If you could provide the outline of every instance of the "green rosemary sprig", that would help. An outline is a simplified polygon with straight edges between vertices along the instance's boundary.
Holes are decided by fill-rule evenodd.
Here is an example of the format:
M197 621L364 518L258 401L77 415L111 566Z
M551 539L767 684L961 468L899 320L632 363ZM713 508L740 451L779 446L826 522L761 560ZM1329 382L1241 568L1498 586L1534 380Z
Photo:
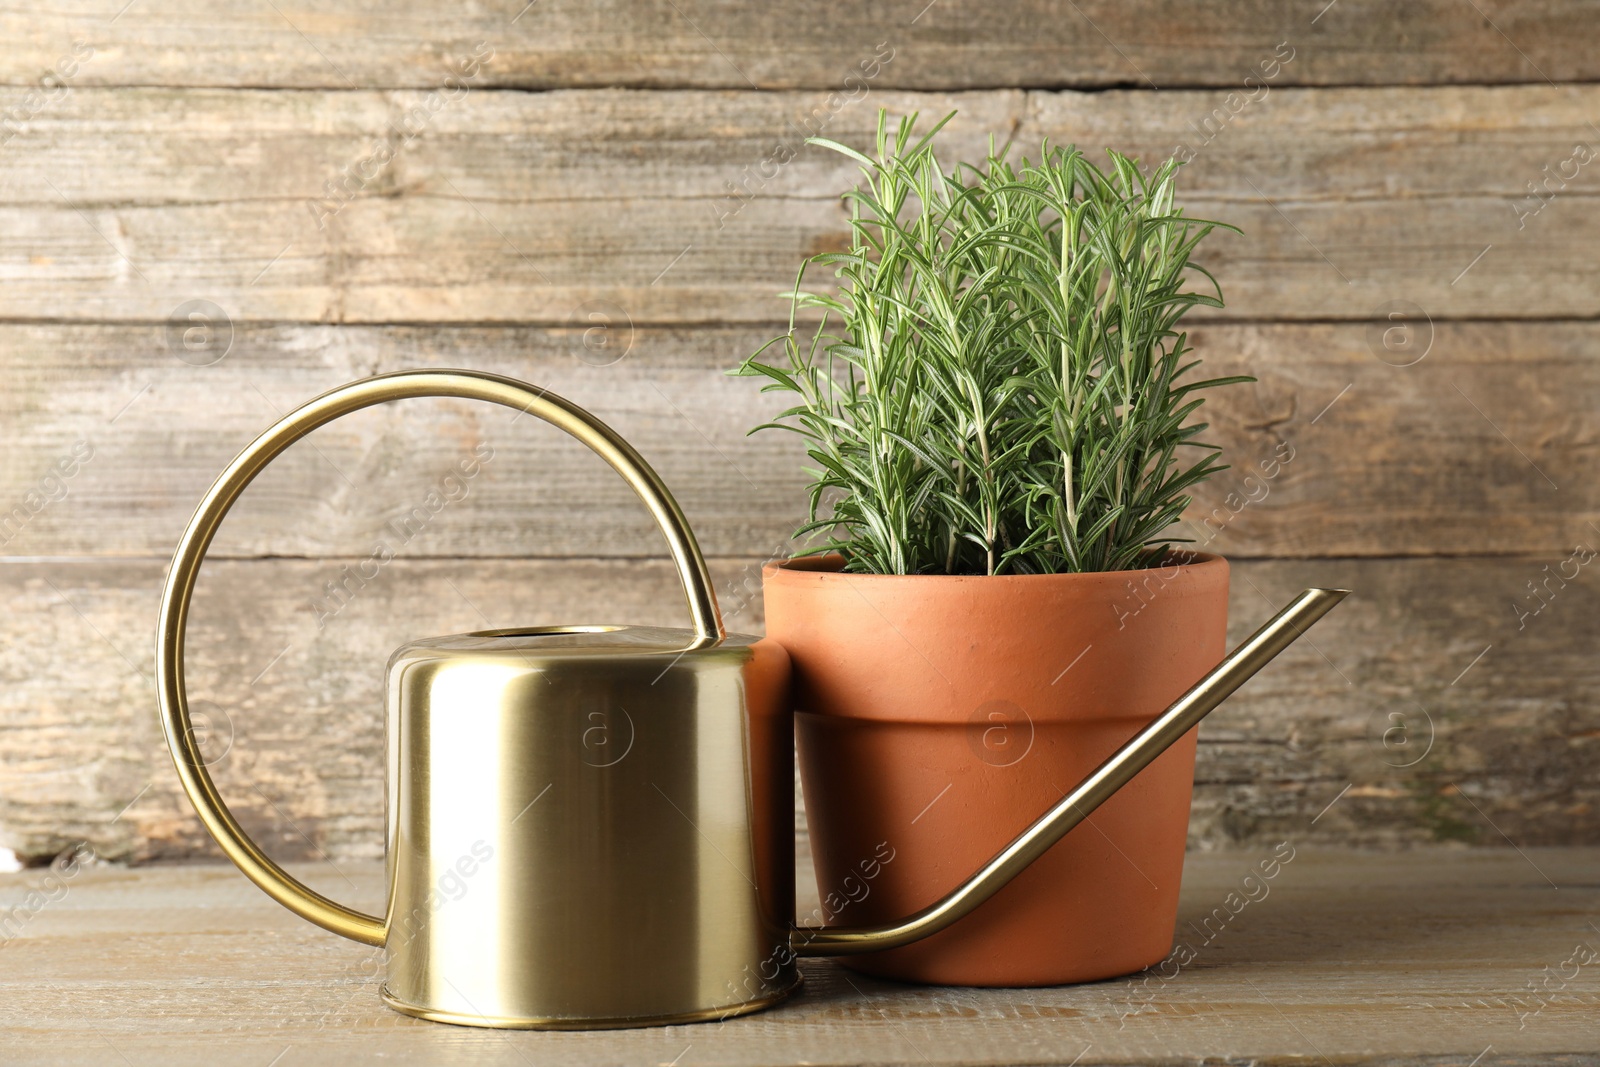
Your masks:
M1181 539L1170 532L1196 483L1222 469L1216 447L1197 440L1207 424L1193 421L1206 389L1252 378L1190 379L1197 365L1178 322L1193 305L1222 306L1215 280L1190 259L1198 243L1221 223L1187 218L1174 205L1175 160L1145 175L1134 161L1112 151L1104 172L1074 148L1042 145L1040 160L1014 166L992 146L983 164L943 171L934 152L934 138L954 113L914 140L915 114L891 128L880 112L875 159L826 138L811 141L857 160L865 177L845 198L850 208L851 246L807 259L791 293L790 329L746 360L736 373L767 378L765 389L793 393L795 404L765 426L799 432L811 458L810 517L797 534L824 537L812 551L839 551L852 572L982 574L1105 571L1151 566ZM838 283L833 294L804 289L806 269L831 267ZM802 310L820 311L820 323L804 337L797 319ZM1210 293L1186 288L1195 273L1206 279Z

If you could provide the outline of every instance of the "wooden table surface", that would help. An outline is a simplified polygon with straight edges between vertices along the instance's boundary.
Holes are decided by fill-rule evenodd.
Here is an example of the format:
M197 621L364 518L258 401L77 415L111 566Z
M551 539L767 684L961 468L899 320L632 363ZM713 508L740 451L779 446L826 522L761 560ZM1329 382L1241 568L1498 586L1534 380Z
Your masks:
M26 894L47 876L39 869L0 877L0 921L14 937L0 946L0 1064L206 1064L288 1067L352 1062L526 1064L1049 1064L1251 1062L1428 1064L1595 1063L1600 1052L1600 850L1428 850L1383 854L1301 848L1260 898L1242 905L1208 941L1201 924L1263 856L1245 851L1192 854L1186 874L1178 937L1194 950L1194 959L1174 972L1057 989L997 990L916 987L869 979L828 962L808 963L803 992L773 1011L719 1023L596 1033L537 1033L476 1030L416 1021L380 1006L367 949L316 930L271 903L231 867L203 865L140 868L88 867L54 889L58 899L30 909ZM382 897L379 865L342 864L299 871L327 891L371 908Z

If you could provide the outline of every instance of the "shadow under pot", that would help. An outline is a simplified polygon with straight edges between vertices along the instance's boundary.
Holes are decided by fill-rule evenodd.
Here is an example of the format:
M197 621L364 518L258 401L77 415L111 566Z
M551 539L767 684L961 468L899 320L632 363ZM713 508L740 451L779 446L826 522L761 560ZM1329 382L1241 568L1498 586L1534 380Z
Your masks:
M798 760L825 924L857 926L892 921L927 906L951 891L1215 666L1225 653L1229 565L1219 557L1187 552L1187 562L1136 571L1016 576L865 575L844 573L838 555L768 564L763 575L767 632L793 660ZM907 981L970 986L1035 986L1091 981L1135 972L1166 958L1173 943L1192 792L1196 731L1190 731L1010 884L947 930L902 948L840 960L858 971Z

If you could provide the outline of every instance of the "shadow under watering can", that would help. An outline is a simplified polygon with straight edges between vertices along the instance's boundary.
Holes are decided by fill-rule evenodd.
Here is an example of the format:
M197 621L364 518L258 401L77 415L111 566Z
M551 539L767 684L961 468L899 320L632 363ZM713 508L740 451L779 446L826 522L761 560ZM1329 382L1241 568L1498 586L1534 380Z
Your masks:
M181 538L164 588L157 642L158 689L166 736L185 792L226 854L259 887L292 912L335 933L386 950L382 999L398 1011L431 1020L488 1027L574 1029L657 1025L723 1018L771 1006L799 985L798 957L870 953L909 944L960 921L1044 853L1339 601L1344 590L1306 590L968 879L940 900L897 922L871 927L797 927L794 922L793 722L787 653L773 641L724 632L704 559L682 513L661 481L634 449L589 413L548 392L508 378L457 369L379 375L333 390L288 415L249 445L212 485ZM205 553L230 506L270 461L312 430L353 411L388 401L435 396L481 400L535 415L588 445L632 486L664 534L687 597L692 629L588 624L505 629L413 641L392 655L386 677L386 807L387 905L381 918L345 908L292 878L245 834L213 783L192 727L183 674L187 612Z

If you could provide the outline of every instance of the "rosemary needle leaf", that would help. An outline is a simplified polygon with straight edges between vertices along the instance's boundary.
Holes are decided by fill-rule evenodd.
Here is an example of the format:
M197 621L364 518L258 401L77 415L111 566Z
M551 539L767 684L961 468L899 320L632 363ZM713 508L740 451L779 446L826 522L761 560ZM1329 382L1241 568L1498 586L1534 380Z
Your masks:
M935 139L954 111L914 141L916 114L894 124L880 111L874 156L822 137L809 141L858 162L863 181L845 194L851 247L806 259L790 292L790 330L749 357L735 372L764 379L764 390L792 393L797 403L760 429L787 429L807 439L809 517L797 533L825 538L812 551L839 551L851 571L877 573L1026 574L1142 568L1160 564L1169 547L1187 540L1169 532L1190 500L1185 491L1222 469L1215 446L1196 440L1207 424L1193 420L1206 391L1254 379L1238 376L1199 380L1186 377L1198 366L1178 323L1193 306L1222 307L1217 281L1190 258L1202 239L1225 224L1187 217L1174 205L1177 161L1169 160L1147 173L1132 159L1111 151L1104 171L1072 146L1042 145L1038 161L1009 162L1004 149L946 172L935 157ZM835 293L805 288L807 267L832 269ZM822 309L822 322L804 329L796 321L803 309ZM1197 461L1180 462L1180 448L1197 449Z

